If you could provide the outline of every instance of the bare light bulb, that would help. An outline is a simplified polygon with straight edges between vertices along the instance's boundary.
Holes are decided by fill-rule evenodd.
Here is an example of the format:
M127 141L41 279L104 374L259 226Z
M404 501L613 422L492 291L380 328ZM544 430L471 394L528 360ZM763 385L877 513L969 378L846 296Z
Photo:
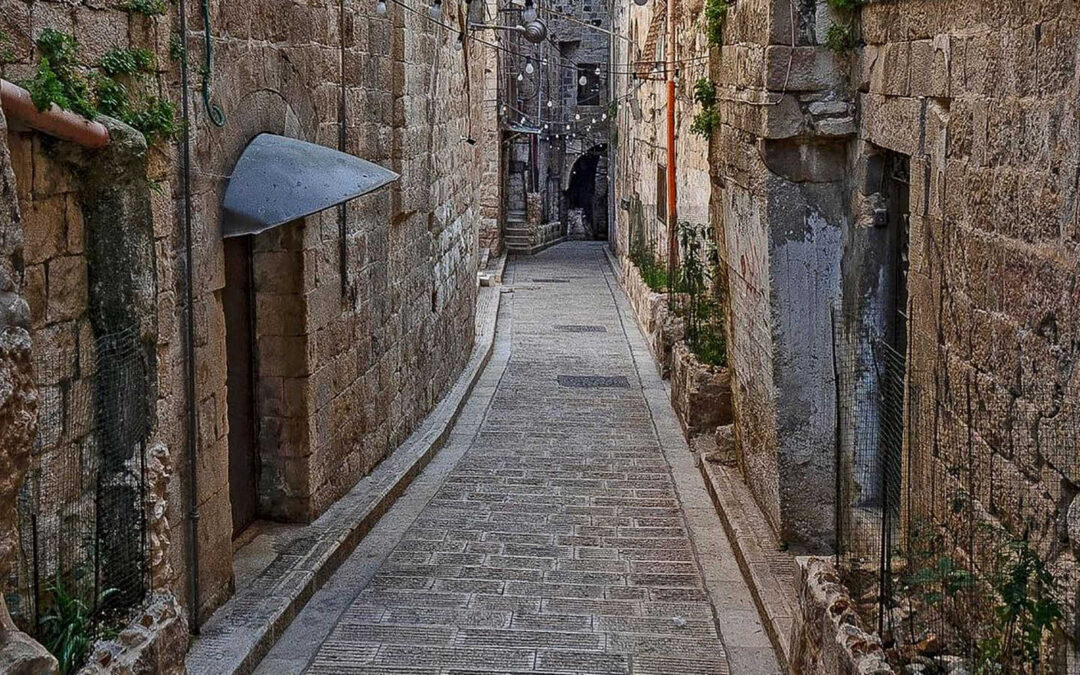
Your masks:
M579 79L579 84L583 86L587 85L588 81L586 76L582 75Z
M524 77L522 73L519 73L516 78L518 82L520 82L524 80Z
M580 121L581 117L580 113L575 115L575 120Z
M595 71L595 73L597 76L601 75L601 68L598 66Z
M525 72L530 75L534 73L535 69L535 68L530 60L526 64L525 68Z
M547 102L547 106L549 109L554 107L554 103L551 99Z
M533 0L526 0L524 9L522 13L522 20L527 23L537 20L537 12Z

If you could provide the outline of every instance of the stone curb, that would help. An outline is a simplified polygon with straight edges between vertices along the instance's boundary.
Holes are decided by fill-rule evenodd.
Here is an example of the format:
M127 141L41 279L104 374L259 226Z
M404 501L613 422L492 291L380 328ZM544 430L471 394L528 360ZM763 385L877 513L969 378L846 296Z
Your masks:
M724 466L699 458L698 464L708 492L722 523L750 592L783 669L787 672L790 662L791 634L795 608L795 586L777 577L772 570L774 563L760 544L756 531L769 526L745 484ZM777 552L773 556L774 560L779 556L790 558L791 574L798 575L796 559L791 554Z
M186 659L186 672L194 674L251 673L310 598L332 575L357 546L362 538L390 507L445 443L460 413L492 354L500 296L499 288L480 288L477 305L477 329L476 342L468 363L451 389L407 440L310 526L310 531L287 546L269 567L218 610L202 628Z

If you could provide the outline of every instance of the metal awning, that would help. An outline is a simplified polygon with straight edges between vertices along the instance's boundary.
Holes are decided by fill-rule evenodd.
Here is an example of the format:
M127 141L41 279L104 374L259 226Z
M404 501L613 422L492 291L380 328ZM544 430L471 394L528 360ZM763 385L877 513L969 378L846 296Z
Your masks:
M292 221L327 209L376 190L400 179L399 175L378 165L336 150L308 142L271 134L260 134L249 144L238 161L228 183L223 202L223 237L228 238L260 233Z

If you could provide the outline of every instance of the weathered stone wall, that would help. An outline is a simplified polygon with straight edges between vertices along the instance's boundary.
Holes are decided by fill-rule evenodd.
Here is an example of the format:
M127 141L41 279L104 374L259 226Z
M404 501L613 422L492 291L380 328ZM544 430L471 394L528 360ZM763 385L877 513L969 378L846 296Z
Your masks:
M912 382L924 399L934 399L963 419L949 424L950 415L939 408L940 425L935 428L930 406L917 413L919 439L908 458L915 470L910 488L926 496L934 479L942 499L972 490L978 514L1029 540L1062 577L1074 604L1079 543L1065 533L1062 524L1080 486L1080 460L1076 452L1080 422L1080 240L1076 177L1080 168L1078 50L1080 9L1075 2L997 4L980 0L960 0L943 13L926 2L873 3L862 8L859 19L864 42L853 77L859 88L859 144L855 158L857 174L871 177L854 185L854 203L881 199L874 183L875 157L888 150L910 160L910 370ZM967 438L967 409L973 409L974 467L956 435ZM945 504L927 505L940 515L950 513ZM985 553L984 542L977 541L976 557Z
M306 381L306 400L292 401L286 386L272 403L299 407L281 427L281 437L262 437L260 455L277 454L280 469L264 462L263 488L288 484L291 506L264 499L263 510L297 520L310 520L343 494L406 437L449 386L467 356L472 339L478 236L481 213L480 177L485 163L486 145L465 143L470 129L482 129L486 82L481 51L470 52L469 82L465 82L464 52L453 49L457 36L422 17L393 7L384 17L375 14L374 5L347 3L343 35L338 4L267 6L224 2L216 25L215 96L230 121L224 129L213 127L200 107L195 114L195 215L197 284L197 389L200 393L200 476L203 616L230 594L231 550L227 465L223 316L219 293L223 285L219 213L224 181L247 141L262 131L337 146L341 43L344 39L345 150L400 172L403 179L388 191L358 200L346 207L347 242L344 296L339 261L338 214L331 210L297 223L300 250L292 255L302 282L304 335L269 339L259 369L291 363L281 375ZM443 7L447 16L457 16L455 4Z
M615 40L616 96L620 97L616 119L617 139L612 170L616 209L615 217L616 245L620 256L629 256L632 218L625 205L635 198L641 202L647 239L653 240L657 256L667 259L668 228L658 214L665 213L666 203L657 204L658 167L667 165L665 65L661 64L654 69L646 60L657 59L657 52L648 50L650 30L657 18L663 23L666 10L664 3L649 3L643 6L620 2L615 5L613 23L615 32L631 40ZM708 50L702 20L703 0L696 0L680 7L677 30L678 58L690 60L679 68L676 99L677 206L679 220L701 225L711 222L710 209L709 141L690 130L699 107L693 102L693 86L698 79L709 76ZM660 30L660 42L664 41L667 32Z
M151 194L157 289L157 426L154 434L169 447L168 509L167 586L187 603L187 497L194 481L198 496L200 620L232 594L232 529L229 492L223 249L219 206L229 175L246 144L259 133L272 132L336 147L343 123L345 151L401 172L402 180L391 189L349 204L345 210L345 281L341 276L337 209L291 224L297 235L288 266L275 268L273 246L259 252L266 298L291 270L300 307L260 307L259 364L270 377L259 399L278 408L265 407L262 483L267 486L264 513L306 521L321 512L398 445L448 388L467 357L472 338L480 225L498 218L498 189L492 189L498 169L491 51L472 43L463 52L453 48L458 34L395 7L378 17L373 3L323 2L304 4L248 1L210 3L214 53L212 96L226 116L224 127L213 125L201 101L202 23L198 3L188 3L190 35L184 36L191 65L191 181L197 429L187 429L184 375L184 195L177 144L165 141L151 146L147 178L161 186ZM53 170L41 136L12 134L28 218L26 229L34 244L26 284L36 331L35 351L63 366L74 363L87 301L85 262L80 257L78 208L72 206L70 177ZM12 0L0 4L0 31L11 37L11 57L3 76L16 80L31 76L36 60L32 42L48 26L78 37L86 66L95 65L108 48L138 46L154 50L162 94L179 103L179 63L169 53L177 22L174 10L150 17L112 7ZM186 434L196 434L198 477L187 475ZM65 352L45 341L49 330L67 339ZM305 336L300 354L294 348L296 326ZM458 17L458 4L444 5L447 17Z
M866 631L855 609L855 604L830 561L820 557L799 557L796 589L798 605L790 639L790 672L795 675L890 675L895 672L888 663L879 637Z

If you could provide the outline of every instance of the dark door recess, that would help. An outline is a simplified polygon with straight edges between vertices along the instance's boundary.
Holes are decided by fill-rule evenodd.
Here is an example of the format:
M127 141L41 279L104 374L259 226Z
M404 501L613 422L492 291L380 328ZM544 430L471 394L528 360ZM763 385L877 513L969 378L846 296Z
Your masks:
M223 298L226 338L229 469L229 481L234 537L244 530L255 518L257 510L259 464L258 460L254 397L255 362L254 355L254 320L252 268L252 236L224 238L225 270L226 275Z

